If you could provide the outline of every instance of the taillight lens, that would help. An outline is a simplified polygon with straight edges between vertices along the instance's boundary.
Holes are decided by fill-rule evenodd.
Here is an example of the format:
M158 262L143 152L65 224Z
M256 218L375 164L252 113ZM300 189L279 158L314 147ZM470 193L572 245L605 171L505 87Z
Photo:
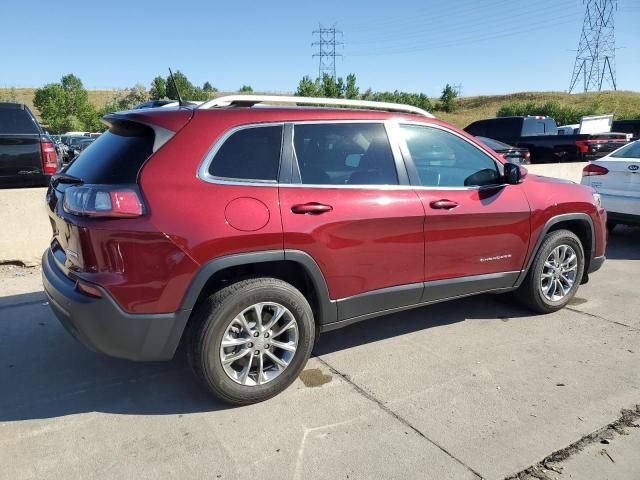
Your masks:
M136 187L125 187L118 185L111 186L107 185L81 185L67 188L64 192L64 198L63 207L65 212L76 215L97 218L103 217L120 218L131 218L141 216L144 212L142 199Z
M582 176L591 176L606 175L609 171L608 169L602 166L595 164L588 164L588 165L584 167L582 172Z
M40 143L41 151L41 156L44 174L52 174L56 173L58 164L56 151L53 143L43 138Z
M100 290L96 287L88 283L78 280L75 286L76 290L87 295L92 296L97 298L101 298L102 294Z

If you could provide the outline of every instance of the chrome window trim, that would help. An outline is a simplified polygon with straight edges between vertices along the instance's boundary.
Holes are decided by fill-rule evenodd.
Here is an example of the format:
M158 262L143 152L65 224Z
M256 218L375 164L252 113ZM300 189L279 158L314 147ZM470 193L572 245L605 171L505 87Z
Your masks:
M294 126L298 124L357 123L377 123L384 124L394 156L399 153L406 170L407 160L402 153L402 145L407 146L400 134L399 129L400 125L412 125L436 128L452 133L481 151L498 164L499 171L503 174L502 164L482 148L476 145L458 133L429 121L412 121L401 118L391 118L389 119L356 119L352 120L344 119L328 120L330 119L293 121L259 122L237 125L224 132L206 153L196 173L197 178L208 183L233 186L297 188L344 189L393 191L420 190L447 191L468 191L492 189L504 187L509 184L499 184L486 186L452 187L440 187L404 184L396 185L350 185L328 184L307 184L281 183L277 181L265 180L266 181L254 180L228 179L211 175L207 172L215 155L225 141L236 132L244 129L273 126L282 126L284 131L284 126L288 124ZM279 163L282 164L282 157Z
M196 174L196 177L206 182L210 183L228 185L238 185L269 186L271 187L278 186L278 180L269 180L249 179L245 180L241 179L235 179L224 177L218 177L210 174L209 169L214 158L222 146L231 136L239 131L247 129L257 128L278 126L282 128L284 134L284 126L286 122L280 121L278 122L266 122L237 125L229 129L223 133L207 152L200 165ZM278 168L280 167L282 152L282 143L281 145L280 157Z

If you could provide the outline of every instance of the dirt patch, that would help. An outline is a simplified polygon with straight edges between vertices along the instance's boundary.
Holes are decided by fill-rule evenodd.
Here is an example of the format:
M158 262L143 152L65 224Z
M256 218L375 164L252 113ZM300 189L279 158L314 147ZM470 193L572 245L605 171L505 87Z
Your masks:
M300 374L300 378L306 387L311 387L311 388L320 386L329 382L332 380L332 376L324 373L319 369L306 369Z
M632 427L636 428L640 427L637 422L640 420L640 403L633 409L625 409L621 410L621 417L614 422L584 437L565 448L554 452L539 463L504 480L555 480L559 478L557 475L550 476L552 471L556 474L561 474L563 469L560 463L568 458L581 451L589 445L596 443L608 444L616 435L626 435L626 429Z

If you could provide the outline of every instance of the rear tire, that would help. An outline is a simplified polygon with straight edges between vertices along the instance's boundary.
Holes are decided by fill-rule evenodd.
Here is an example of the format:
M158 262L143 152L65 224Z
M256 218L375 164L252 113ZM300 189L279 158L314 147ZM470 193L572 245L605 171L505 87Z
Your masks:
M198 306L193 316L188 334L188 355L192 369L210 392L225 402L236 405L245 405L264 401L282 392L296 379L308 360L315 340L316 327L311 307L301 292L286 282L273 278L250 278L228 286L216 292Z
M610 233L614 230L617 225L616 223L611 222L607 222L607 224L606 224L608 232Z
M550 313L562 309L571 299L578 289L584 273L584 252L582 244L576 235L568 230L557 230L546 235L540 247L523 283L516 292L516 296L522 304L537 313Z

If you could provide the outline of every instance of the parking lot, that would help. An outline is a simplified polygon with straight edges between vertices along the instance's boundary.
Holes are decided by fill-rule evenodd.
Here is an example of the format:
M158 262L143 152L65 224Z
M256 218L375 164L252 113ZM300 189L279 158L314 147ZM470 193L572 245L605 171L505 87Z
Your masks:
M578 293L568 308L547 316L532 316L505 296L485 295L378 318L323 335L302 376L286 392L262 404L232 409L210 398L192 376L181 351L171 363L142 365L96 355L75 342L55 319L40 288L39 268L0 266L0 478L230 478L477 478L498 479L516 475L560 450L554 459L534 470L544 478L638 478L640 469L638 429L622 426L636 421L631 413L595 439L585 437L621 419L621 409L635 410L640 402L640 308L637 282L640 277L640 229L619 228L611 235L605 264Z

